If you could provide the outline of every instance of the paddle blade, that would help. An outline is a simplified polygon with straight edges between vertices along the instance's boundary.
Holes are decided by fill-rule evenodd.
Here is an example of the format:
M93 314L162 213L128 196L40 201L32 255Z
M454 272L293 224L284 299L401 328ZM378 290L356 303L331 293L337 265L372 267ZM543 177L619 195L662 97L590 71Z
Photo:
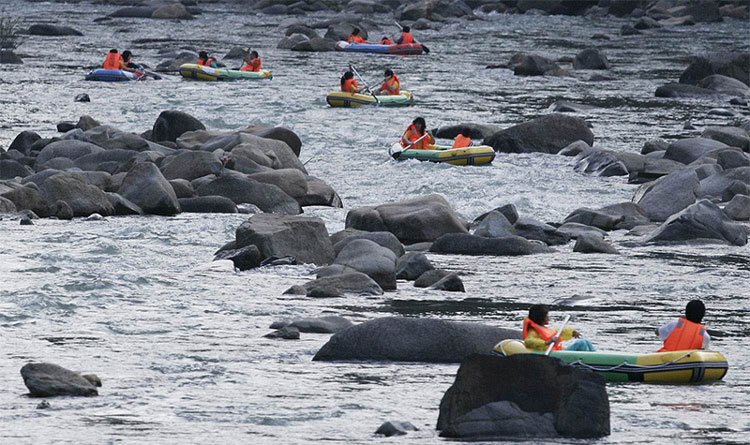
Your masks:
M430 49L426 46L423 43L422 47L425 54L429 54L430 53Z

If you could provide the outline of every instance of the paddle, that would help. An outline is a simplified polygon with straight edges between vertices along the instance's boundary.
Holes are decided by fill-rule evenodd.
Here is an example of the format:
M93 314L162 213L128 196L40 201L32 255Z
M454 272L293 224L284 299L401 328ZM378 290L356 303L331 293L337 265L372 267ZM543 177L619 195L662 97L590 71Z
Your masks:
M378 105L380 102L376 95L374 94L367 83L358 72L354 66L350 63L349 66L350 70L357 75L358 78L362 81L365 86L366 90L372 95Z
M422 47L426 55L430 53L430 49L426 46L427 45L421 44ZM399 21L394 21L394 22L399 28L403 33L403 27L397 22Z
M143 70L144 74L144 78L145 76L149 76L151 77L155 80L161 80L162 78L162 76L152 71L146 70L145 69Z
M553 338L552 336L551 342L545 353L545 356L548 356L553 348L558 342L559 336L563 334L562 333L570 319L570 315L567 315L561 327L557 332L557 333Z

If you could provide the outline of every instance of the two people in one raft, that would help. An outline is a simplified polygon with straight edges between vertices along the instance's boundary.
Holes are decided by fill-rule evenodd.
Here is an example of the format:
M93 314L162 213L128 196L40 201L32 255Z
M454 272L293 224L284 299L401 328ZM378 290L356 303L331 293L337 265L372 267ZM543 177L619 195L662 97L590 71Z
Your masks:
M417 43L410 31L410 29L408 26L404 26L400 35L395 41L395 44L404 44ZM368 42L363 39L360 34L361 32L359 28L354 28L352 32L347 38L348 43L367 44ZM378 44L383 45L392 45L394 42L385 35Z
M426 120L422 117L417 117L408 127L403 134L400 141L401 145L404 149L433 149L435 142L432 132L426 129ZM459 134L457 135L451 148L466 148L472 145L469 128L463 128Z
M111 49L108 53L102 65L102 69L113 70L119 70L132 72L138 74L142 74L143 70L141 66L132 62L132 53L128 49L121 54L119 54L117 49Z
M257 51L253 50L245 53L243 57L243 65L240 70L241 71L259 72L262 65L262 62ZM217 68L218 66L216 60L205 51L200 51L198 61L197 59L197 64L201 66L205 66L213 68Z
M692 300L687 304L684 316L657 329L656 333L664 343L663 347L656 352L662 352L701 349L708 349L710 342L710 337L701 322L705 313L705 306L701 300ZM563 350L560 342L577 338L576 342L564 349L571 351L596 351L590 341L582 339L579 332L569 327L564 328L562 332L558 337L557 330L545 326L549 323L549 311L546 305L532 305L529 310L529 314L523 323L523 336L525 348L533 350L545 350L554 343L553 350Z
M391 69L386 69L384 73L384 80L380 87L372 91L372 95L396 95L400 94L400 82L398 78ZM361 89L354 78L354 74L351 70L347 70L341 78L341 91L354 94L363 92L365 88L363 86Z

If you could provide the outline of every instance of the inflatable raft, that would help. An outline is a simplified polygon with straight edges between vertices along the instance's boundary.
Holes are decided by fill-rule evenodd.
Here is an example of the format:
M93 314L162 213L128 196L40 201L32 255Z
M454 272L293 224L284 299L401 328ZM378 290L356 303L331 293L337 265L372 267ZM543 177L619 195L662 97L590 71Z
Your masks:
M418 55L423 53L424 49L422 45L417 43L403 44L397 44L385 45L368 43L364 44L353 43L349 43L345 41L338 41L335 45L335 49L339 51L380 54L401 55Z
M608 382L684 383L704 383L721 380L727 374L728 364L725 357L719 352L699 350L674 351L657 353L637 354L601 352L564 351L551 351L550 356L560 359L566 363L591 370L604 376ZM504 340L494 347L495 352L505 356L522 353L534 353L543 354L543 351L534 351L526 349L520 340Z
M478 165L489 164L495 159L495 152L493 148L488 146L473 146L454 149L450 147L446 146L431 145L429 149L424 150L420 149L404 149L398 141L389 148L389 155L398 160L415 159L423 161L446 163L454 165Z
M327 103L333 107L356 107L366 105L397 106L408 106L413 104L414 100L412 93L403 90L397 95L379 95L375 96L368 94L349 93L341 91L335 91L328 94L326 98Z
M85 76L85 80L92 81L104 81L109 82L126 81L137 80L141 79L144 75L142 72L138 74L129 71L117 70L112 70L100 68L91 71Z
M263 70L256 72L249 71L231 70L220 68L213 68L196 64L182 64L179 69L180 74L186 78L207 81L225 81L234 80L257 79L272 79L272 73L267 70Z

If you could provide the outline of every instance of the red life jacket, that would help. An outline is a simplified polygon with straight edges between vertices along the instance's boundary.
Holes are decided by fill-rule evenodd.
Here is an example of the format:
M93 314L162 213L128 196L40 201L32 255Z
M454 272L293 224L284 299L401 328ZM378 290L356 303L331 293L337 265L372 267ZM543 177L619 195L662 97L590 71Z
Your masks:
M350 93L355 93L355 92L358 87L358 85L355 79L347 79L341 88L342 91Z
M250 63L246 63L244 67L242 67L241 71L246 71L259 72L261 67L262 63L260 58L254 58L250 60Z
M413 143L424 136L419 134L414 124L410 124L402 136L401 144L403 148L409 146L403 142L403 137L406 136L409 141ZM428 149L428 145L435 142L429 134L421 140L408 148L412 149Z
M198 65L210 67L212 62L215 62L215 59L210 57L205 60L207 61L203 61L200 59L198 59Z
M391 45L392 43L391 39L385 38L379 42L379 44L384 45Z
M385 91L390 95L396 95L400 94L400 82L395 74L391 78L383 82L381 88Z
M362 44L366 43L364 39L360 36L358 35L350 34L348 37L348 43L355 43Z
M658 352L702 349L705 333L705 328L701 324L692 322L684 318L680 318L675 327L670 334L664 341L664 346Z
M463 136L462 134L458 134L460 135L457 135L454 141L452 148L462 148L469 147L471 143L471 138L469 137Z
M528 318L525 318L523 324L523 339L526 339L528 333L528 329L531 328L539 335L542 340L546 342L552 339L557 333L555 330L542 325L540 325ZM559 336L553 347L553 350L560 350L564 349L560 346L562 336Z
M401 40L400 44L409 44L414 43L414 39L411 33L409 32L402 32L400 38Z
M121 70L122 56L118 53L108 53L102 66L103 69L114 70Z

